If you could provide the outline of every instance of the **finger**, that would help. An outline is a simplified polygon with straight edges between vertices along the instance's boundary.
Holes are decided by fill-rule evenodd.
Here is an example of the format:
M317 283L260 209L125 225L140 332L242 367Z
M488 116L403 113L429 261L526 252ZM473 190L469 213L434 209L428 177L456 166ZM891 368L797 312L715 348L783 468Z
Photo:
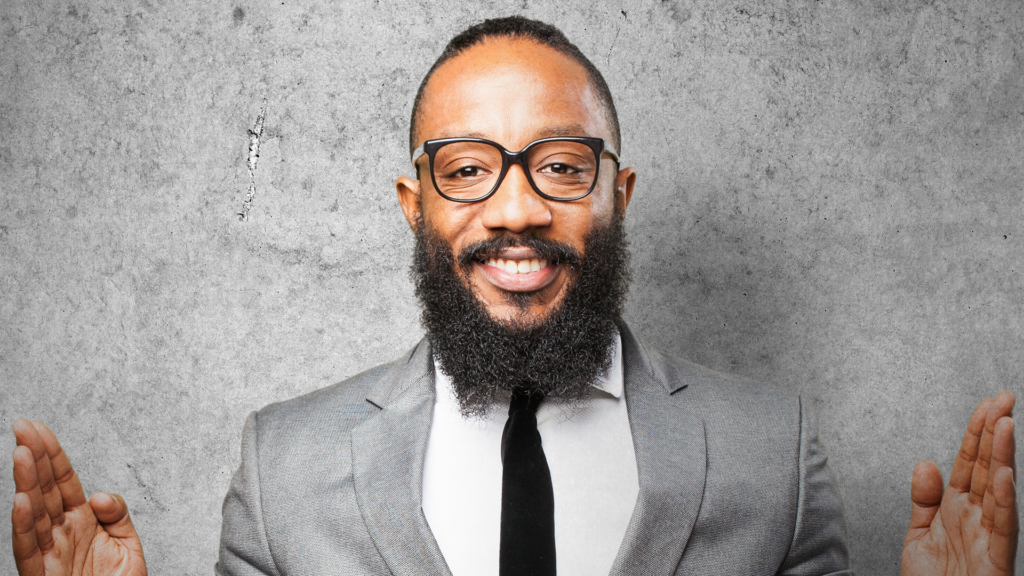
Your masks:
M12 540L15 563L20 576L43 576L44 572L43 557L37 542L31 501L27 495L19 492L15 494L12 516Z
M36 473L46 510L53 525L61 525L64 521L64 509L60 493L55 482L49 456L43 441L35 426L27 420L20 419L14 423L14 432L19 445L25 446L31 450L35 463Z
M116 538L131 538L138 539L138 535L131 520L126 502L120 495L98 492L91 496L89 503L98 520L103 526L107 533Z
M1008 392L1001 392L993 401L988 410L986 417L984 431L979 446L978 457L972 475L970 500L977 504L982 503L985 491L987 490L989 473L991 466L992 445L996 422L1002 417L1011 415L1014 402L1014 395Z
M939 508L943 493L943 482L941 473L935 463L929 460L924 460L917 463L914 469L911 487L911 503L912 507L910 523L908 529L907 540L911 539L915 533L929 528Z
M972 415L962 440L961 446L951 471L949 486L964 493L970 489L974 466L978 456L980 443L989 407L992 402L992 398L985 398L977 406Z
M1014 463L1015 445L1014 430L1015 426L1012 418L1003 416L996 424L993 439L991 462L991 472L982 505L982 516L981 525L988 530L993 529L996 506L995 483L996 476L1002 468L1008 469L1012 479L1014 470Z
M86 498L80 481L67 456L53 432L44 424L40 422L33 422L34 426L42 439L48 453L56 484L59 490L65 510L70 510L86 504Z
M37 542L40 549L45 553L53 546L52 529L52 524L48 515L39 486L34 460L31 452L26 446L18 446L14 451L14 476L16 492L24 494L29 500Z
M994 498L995 502L994 523L990 542L989 555L991 560L994 565L1003 569L1007 574L1013 573L1012 569L1017 549L1019 525L1015 495L1015 487L1013 473L1009 467L1000 467L994 474Z

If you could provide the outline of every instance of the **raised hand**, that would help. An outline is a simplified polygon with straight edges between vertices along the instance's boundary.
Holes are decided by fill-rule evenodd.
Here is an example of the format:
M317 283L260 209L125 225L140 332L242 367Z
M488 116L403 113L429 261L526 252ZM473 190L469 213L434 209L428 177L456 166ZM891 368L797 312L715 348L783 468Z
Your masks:
M147 572L140 541L129 516L126 503L117 495L96 493L87 501L77 475L54 435L43 423L19 420L13 425L18 447L14 451L14 474L16 489L12 514L12 535L14 556L19 576L145 576Z
M952 469L949 485L943 490L942 475L933 461L919 461L914 470L911 490L912 512L901 561L903 575L936 576L940 575L1013 576L1019 528L1015 492L1015 456L1014 422L1011 417L1015 396L1005 391L993 399L987 398L978 405L971 418Z

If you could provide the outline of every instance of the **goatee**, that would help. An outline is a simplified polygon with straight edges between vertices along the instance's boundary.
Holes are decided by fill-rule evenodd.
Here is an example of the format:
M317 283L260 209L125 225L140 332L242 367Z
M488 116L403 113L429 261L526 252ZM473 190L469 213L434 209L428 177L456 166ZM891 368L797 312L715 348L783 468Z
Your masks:
M451 378L454 393L465 416L483 416L502 394L517 388L537 391L574 403L588 396L591 385L609 371L615 336L630 281L628 248L621 214L617 211L611 222L586 234L583 255L571 246L532 234L520 235L502 233L463 249L456 259L449 243L420 221L417 230L412 276L422 308L422 320L434 358L441 370ZM472 266L506 247L526 246L551 263L563 266L569 275L569 285L561 302L540 321L531 321L524 316L527 306L537 298L536 294L508 292L508 299L523 313L510 320L494 320L468 286Z

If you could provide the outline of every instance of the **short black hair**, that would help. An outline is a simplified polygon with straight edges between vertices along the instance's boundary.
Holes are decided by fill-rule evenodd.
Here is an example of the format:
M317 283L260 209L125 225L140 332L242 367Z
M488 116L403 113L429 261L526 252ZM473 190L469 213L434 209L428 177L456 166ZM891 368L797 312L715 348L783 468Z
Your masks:
M611 93L601 73L587 57L555 26L539 21L525 18L520 15L486 20L468 28L451 39L441 54L424 77L417 91L413 105L410 126L409 140L410 154L414 151L417 145L416 138L417 122L426 85L436 70L447 61L489 38L529 39L552 48L557 51L570 57L585 69L590 80L596 89L612 131L614 148L621 154L621 137L618 119Z

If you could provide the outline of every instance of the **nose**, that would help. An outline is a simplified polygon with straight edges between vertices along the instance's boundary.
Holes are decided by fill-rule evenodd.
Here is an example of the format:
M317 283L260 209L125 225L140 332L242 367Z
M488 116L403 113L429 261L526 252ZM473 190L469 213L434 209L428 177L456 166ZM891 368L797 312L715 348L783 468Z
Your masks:
M530 228L549 226L553 218L547 202L533 190L520 164L513 164L508 170L498 189L491 197L484 201L482 223L487 229L504 229L514 233L520 233Z

